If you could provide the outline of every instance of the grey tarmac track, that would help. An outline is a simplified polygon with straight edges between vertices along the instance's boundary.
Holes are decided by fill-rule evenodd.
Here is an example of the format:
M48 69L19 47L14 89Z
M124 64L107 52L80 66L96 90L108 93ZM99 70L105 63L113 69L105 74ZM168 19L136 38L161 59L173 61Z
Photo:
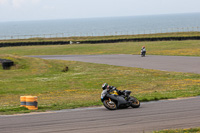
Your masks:
M149 69L155 69L165 71L187 72L192 73L196 73L200 74L200 57L179 56L160 56L148 55L145 57L140 57L140 55L134 55L121 54L117 55L59 55L31 56L45 59L53 59L68 60L86 62L114 65L121 66L133 67Z
M178 128L185 128L200 127L200 97L196 97L194 98L183 99L175 100L162 100L157 102L153 102L141 103L141 107L136 109L129 108L127 109L121 109L113 111L109 111L103 107L88 108L72 109L42 113L8 116L0 116L0 133L95 133L100 133L104 132L111 133L147 133L156 130ZM36 57L47 59L73 60L76 61L89 62L113 65L133 67L137 67L149 69L156 69L166 71L188 72L193 73L200 73L200 57L167 56L153 56L141 57L138 55L79 55L65 55L67 56L60 55L55 56L33 56Z
M155 130L177 128L185 128L200 127L200 97L196 97L194 98L175 100L165 100L154 102L141 103L141 107L136 109L131 108L125 109L121 109L113 111L110 111L103 107L73 109L50 112L38 114L31 114L8 116L0 116L0 133L100 133L104 132L109 133L148 133Z

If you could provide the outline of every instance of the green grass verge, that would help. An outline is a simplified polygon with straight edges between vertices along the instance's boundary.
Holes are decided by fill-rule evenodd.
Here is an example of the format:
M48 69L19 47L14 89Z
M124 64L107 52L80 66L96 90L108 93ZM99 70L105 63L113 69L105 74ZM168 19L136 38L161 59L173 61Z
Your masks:
M24 55L76 55L107 54L140 54L140 50L142 46L146 46L147 51L147 55L159 55L188 56L200 56L200 40L189 40L185 41L166 41L146 42L125 42L117 43L97 44L82 44L66 45L36 46L28 46L10 47L6 47L0 48L0 55L3 54Z
M70 61L48 60L42 60L44 59L26 57L14 55L0 55L0 58L13 60L16 64L9 70L4 70L0 67L0 114L9 114L31 112L23 108L19 108L20 102L20 96L27 95L33 95L38 96L39 110L36 111L56 110L81 107L102 105L100 100L101 86L105 81L121 90L127 89L133 91L132 95L136 96L139 100L144 101L183 97L187 97L200 95L200 74L169 72L128 67L123 67L108 65ZM66 72L61 71L68 65L69 70Z
M155 131L152 133L200 133L200 128L190 128L188 129L179 129L169 130Z

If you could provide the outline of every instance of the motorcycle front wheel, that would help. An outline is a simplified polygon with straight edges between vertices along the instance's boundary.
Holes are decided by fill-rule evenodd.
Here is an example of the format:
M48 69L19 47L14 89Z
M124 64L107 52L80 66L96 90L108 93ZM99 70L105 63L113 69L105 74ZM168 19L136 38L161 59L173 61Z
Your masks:
M143 53L142 52L141 57L145 57L145 53Z
M103 103L106 108L110 110L116 110L117 108L116 103L115 102L111 100L112 101L106 100L104 100Z
M140 107L140 102L137 98L133 97L132 96L130 100L131 102L131 106L132 108L136 108Z

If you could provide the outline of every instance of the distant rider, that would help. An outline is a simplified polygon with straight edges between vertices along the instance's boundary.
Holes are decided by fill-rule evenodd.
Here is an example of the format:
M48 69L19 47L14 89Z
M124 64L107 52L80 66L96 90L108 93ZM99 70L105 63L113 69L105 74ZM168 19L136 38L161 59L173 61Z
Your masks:
M141 53L143 55L142 53L144 53L145 56L146 52L145 46L142 46Z
M141 52L145 52L146 54L146 51L145 46L142 46Z

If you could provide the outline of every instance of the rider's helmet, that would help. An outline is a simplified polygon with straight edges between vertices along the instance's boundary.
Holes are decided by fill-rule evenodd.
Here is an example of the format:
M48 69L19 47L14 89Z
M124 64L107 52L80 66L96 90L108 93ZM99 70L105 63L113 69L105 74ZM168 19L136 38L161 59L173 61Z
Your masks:
M105 90L108 86L107 82L106 84L105 82L102 86L102 89Z

